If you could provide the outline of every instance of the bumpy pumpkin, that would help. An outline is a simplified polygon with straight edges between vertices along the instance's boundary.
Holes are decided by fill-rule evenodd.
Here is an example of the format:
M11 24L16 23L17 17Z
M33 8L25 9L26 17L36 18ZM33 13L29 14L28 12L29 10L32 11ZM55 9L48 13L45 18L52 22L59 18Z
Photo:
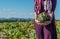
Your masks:
M37 17L38 21L42 22L49 21L50 20L50 16L45 13L47 12L42 12L38 15L38 19Z

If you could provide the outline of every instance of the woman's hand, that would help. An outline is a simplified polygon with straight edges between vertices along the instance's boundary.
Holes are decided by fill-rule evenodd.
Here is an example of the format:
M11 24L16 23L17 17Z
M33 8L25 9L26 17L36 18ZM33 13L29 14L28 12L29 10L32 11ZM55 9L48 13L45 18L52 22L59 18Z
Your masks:
M42 23L37 20L34 21L39 25L44 25L45 26L51 23L51 21L46 21L43 23Z
M46 21L45 20L44 25L47 25L51 23L53 16L53 12L47 14L50 16L50 21Z
M52 20L53 16L53 12L47 14L50 16L50 22Z
M48 25L52 22L50 21L46 21L45 20L44 25Z
M35 22L39 25L47 25L51 23L51 21L47 21L43 23L42 23L37 20L37 16L35 12L34 14L35 18ZM51 14L50 15L51 17Z

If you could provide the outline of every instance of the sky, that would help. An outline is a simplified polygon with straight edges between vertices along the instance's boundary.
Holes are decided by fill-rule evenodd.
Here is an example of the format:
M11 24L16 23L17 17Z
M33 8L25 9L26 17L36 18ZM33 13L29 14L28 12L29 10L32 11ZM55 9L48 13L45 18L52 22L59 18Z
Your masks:
M20 18L34 18L34 0L0 0L0 18L9 18L13 17ZM60 15L59 17L60 13L60 2L59 4L60 0L57 0L57 4L55 12L55 17L56 19L60 19Z

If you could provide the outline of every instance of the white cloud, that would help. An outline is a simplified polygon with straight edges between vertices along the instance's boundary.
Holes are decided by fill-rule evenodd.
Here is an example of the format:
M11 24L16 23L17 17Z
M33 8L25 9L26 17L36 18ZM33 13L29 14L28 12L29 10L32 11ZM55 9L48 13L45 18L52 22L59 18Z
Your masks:
M18 11L11 9L6 8L2 8L1 10L0 8L0 17L10 18L11 17L22 18L26 18L33 17L34 13L32 12L24 12Z

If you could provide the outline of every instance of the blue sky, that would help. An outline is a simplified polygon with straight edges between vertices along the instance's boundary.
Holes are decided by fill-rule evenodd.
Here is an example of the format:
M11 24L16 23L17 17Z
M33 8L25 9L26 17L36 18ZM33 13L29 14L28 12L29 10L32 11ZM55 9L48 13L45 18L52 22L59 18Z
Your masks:
M55 11L55 19L59 19L60 21L60 0L57 0L57 3Z
M0 18L4 17L5 18L17 17L18 18L34 18L34 0L0 0ZM59 17L60 13L60 3L59 5L60 0L57 0L57 6L55 12L55 17L56 19L60 19L60 15Z

